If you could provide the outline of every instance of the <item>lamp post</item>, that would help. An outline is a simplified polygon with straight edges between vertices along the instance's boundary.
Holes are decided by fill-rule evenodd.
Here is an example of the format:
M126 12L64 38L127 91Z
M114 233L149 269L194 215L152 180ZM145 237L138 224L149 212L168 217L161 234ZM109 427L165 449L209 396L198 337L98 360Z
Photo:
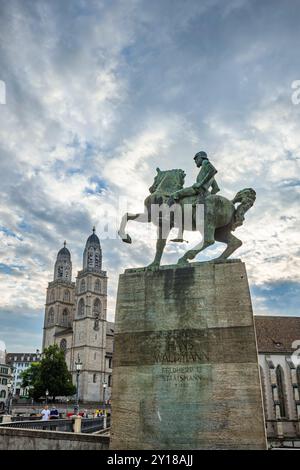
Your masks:
M106 400L105 401L106 395L106 389L107 385L106 382L103 382L103 407L105 410L105 402Z
M79 377L82 366L82 364L80 360L79 354L78 353L77 363L75 360L76 374L76 405L75 410L76 410L75 414L78 415L79 405Z
M48 388L45 393L46 399L46 406L48 402L48 399L49 393Z

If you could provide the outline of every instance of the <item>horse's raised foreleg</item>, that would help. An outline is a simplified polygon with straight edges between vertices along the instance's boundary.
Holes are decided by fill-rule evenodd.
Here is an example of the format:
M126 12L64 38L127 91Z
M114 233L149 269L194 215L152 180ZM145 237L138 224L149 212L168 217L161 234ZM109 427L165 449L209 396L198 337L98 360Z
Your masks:
M177 264L180 265L189 265L189 260L190 260L194 259L197 255L199 253L211 245L215 243L214 232L215 230L213 225L208 225L205 231L204 240L204 241L195 246L193 249L187 251L184 256L183 256L178 260Z
M143 223L148 222L148 214L144 212L145 213L135 213L137 214L129 213L125 213L121 221L120 227L118 231L118 234L124 243L132 243L131 237L127 234L125 232L126 225L128 221L133 220L135 220Z
M215 237L216 241L222 242L227 244L227 247L221 255L217 258L215 259L226 259L235 251L242 245L242 241L240 240L232 234L229 228L224 228L220 229L215 230Z

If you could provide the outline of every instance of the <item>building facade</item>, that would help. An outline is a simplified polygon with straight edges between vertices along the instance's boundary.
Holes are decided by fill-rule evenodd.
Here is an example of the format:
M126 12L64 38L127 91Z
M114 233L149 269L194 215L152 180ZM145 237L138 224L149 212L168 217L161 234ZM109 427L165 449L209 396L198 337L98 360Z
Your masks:
M111 362L113 343L111 339L115 325L107 320L107 274L102 269L102 252L100 242L93 228L93 233L88 237L83 254L83 262L82 269L77 274L76 281L72 282L72 266L71 255L65 243L63 248L58 253L55 264L53 281L49 282L46 298L43 341L43 350L53 344L57 344L65 353L66 363L73 377L74 384L76 384L76 361L82 364L79 379L79 399L85 402L102 402L110 399L111 377Z
M24 398L28 397L29 391L28 387L24 388L22 386L22 377L21 375L32 363L39 362L41 358L41 354L39 350L34 353L6 353L6 364L12 368L13 372L13 394L14 398Z
M271 447L300 447L300 317L276 316L255 316L255 320L262 391L268 442Z
M3 411L5 407L9 394L10 390L9 389L9 383L11 383L12 382L13 372L12 368L8 365L4 363L0 363L0 411Z

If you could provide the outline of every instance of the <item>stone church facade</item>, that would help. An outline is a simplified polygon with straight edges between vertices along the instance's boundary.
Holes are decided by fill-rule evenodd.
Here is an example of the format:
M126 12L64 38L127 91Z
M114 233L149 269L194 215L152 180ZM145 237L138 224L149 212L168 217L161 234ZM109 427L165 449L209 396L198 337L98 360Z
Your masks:
M76 283L72 281L72 267L71 254L65 243L63 248L58 253L55 264L53 281L49 282L47 290L45 310L43 342L43 350L53 344L57 344L65 353L66 363L73 377L73 383L76 384L76 362L80 360L82 367L79 378L79 399L85 402L102 402L110 399L111 387L113 342L114 324L107 321L107 274L102 269L102 252L100 242L94 228L92 233L88 238L84 249L82 270L77 273Z

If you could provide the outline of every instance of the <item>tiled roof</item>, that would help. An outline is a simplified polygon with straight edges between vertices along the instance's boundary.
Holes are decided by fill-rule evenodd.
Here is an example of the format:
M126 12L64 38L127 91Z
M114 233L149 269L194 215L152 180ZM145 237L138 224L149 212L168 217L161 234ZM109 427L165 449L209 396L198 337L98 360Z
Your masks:
M108 322L107 320L107 326L106 331L107 335L112 335L114 334L114 330L115 326L114 322Z
M258 347L258 352L271 353L291 353L295 351L292 347L292 343L297 340L300 340L300 317L282 316L262 316L258 315L254 317L255 319L255 323Z

